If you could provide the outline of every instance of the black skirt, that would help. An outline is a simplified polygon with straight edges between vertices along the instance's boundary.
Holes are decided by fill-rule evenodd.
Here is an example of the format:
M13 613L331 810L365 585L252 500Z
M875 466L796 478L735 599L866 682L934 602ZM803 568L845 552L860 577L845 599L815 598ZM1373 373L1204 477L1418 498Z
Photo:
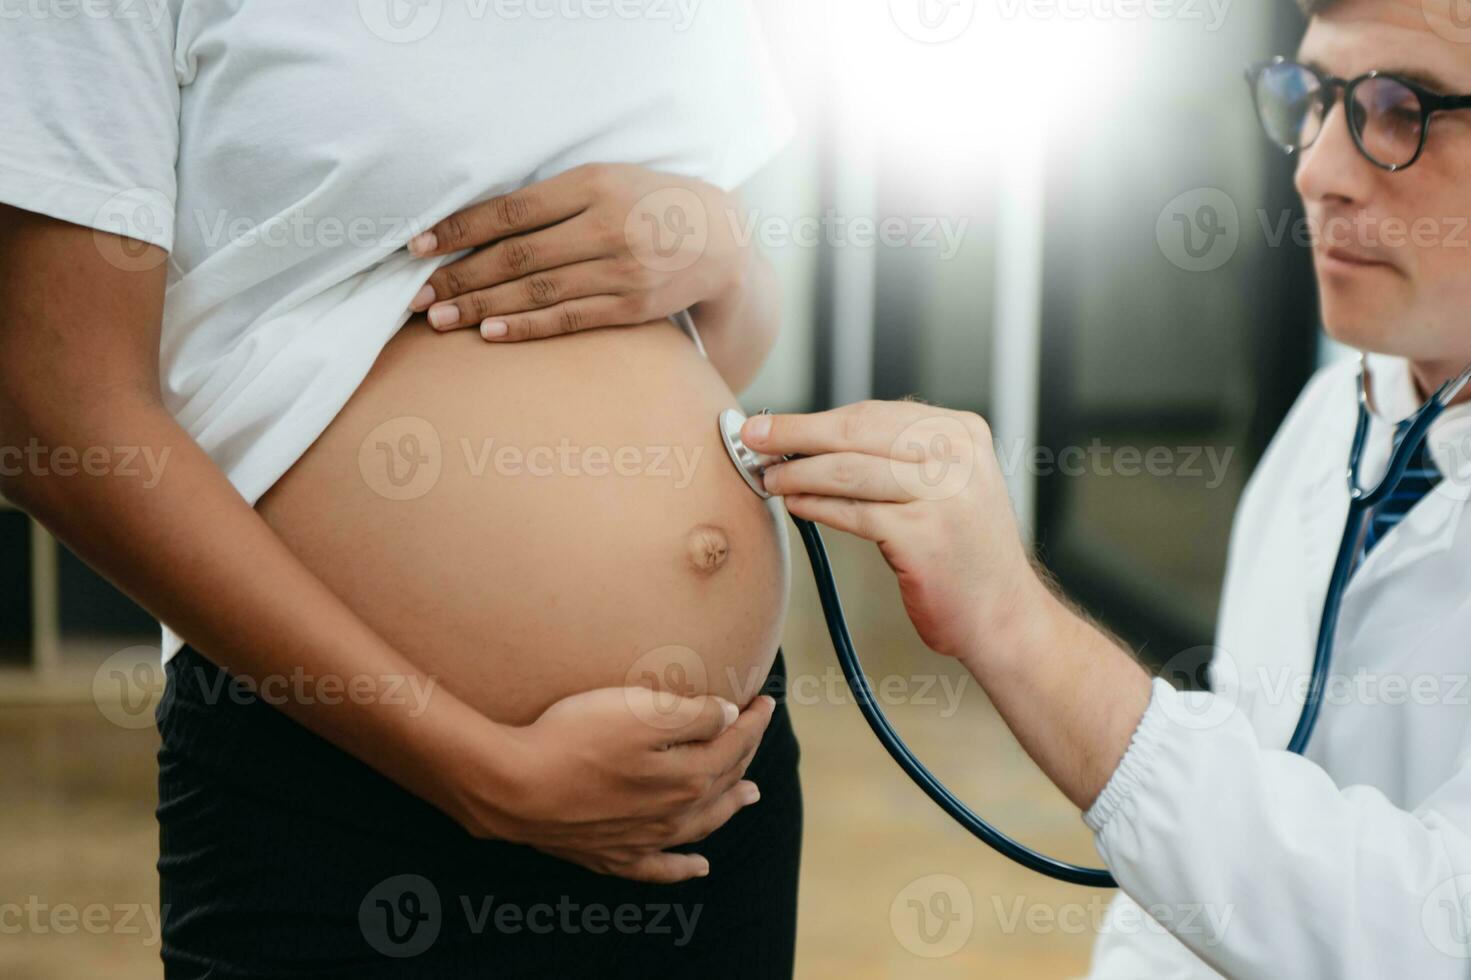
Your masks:
M787 977L792 975L802 815L798 770L799 751L784 701L786 671L780 653L764 691L777 698L777 710L748 772L763 796L696 847L712 863L709 877L664 887L599 875L520 845L475 839L439 811L286 717L266 702L226 686L228 675L189 647L168 664L169 684L158 709L162 955L168 980L246 978L439 978L720 976Z

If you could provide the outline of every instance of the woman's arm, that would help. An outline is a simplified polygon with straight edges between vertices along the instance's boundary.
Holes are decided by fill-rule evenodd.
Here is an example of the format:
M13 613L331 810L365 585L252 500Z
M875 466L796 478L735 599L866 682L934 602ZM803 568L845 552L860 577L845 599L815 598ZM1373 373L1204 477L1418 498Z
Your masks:
M451 815L474 834L530 844L604 872L664 882L706 873L703 857L663 853L664 847L702 838L755 798L755 786L740 781L772 711L770 699L758 699L738 721L735 707L712 697L690 700L687 727L672 734L638 720L645 689L595 691L559 702L526 729L497 725L446 692L367 627L294 557L162 405L158 371L166 256L160 249L0 206L0 448L22 464L0 467L0 491L55 532L72 549L222 667L255 682L304 674L355 692L354 698L309 697L281 704L285 713ZM146 450L164 463L156 482L95 465L99 454ZM35 459L64 449L94 463L69 477ZM433 692L426 709L393 695L405 678Z
M691 313L711 361L732 391L739 393L749 386L769 355L777 339L781 321L781 293L775 270L770 261L753 244L744 248L743 273L728 291L701 302L692 308Z

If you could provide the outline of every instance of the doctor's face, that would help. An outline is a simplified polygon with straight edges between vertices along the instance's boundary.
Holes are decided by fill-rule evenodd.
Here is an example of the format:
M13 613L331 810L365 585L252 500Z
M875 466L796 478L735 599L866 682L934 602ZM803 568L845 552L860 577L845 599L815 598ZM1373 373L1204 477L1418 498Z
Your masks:
M1431 370L1457 371L1471 360L1471 110L1436 113L1430 120L1423 153L1413 165L1399 173L1380 169L1358 152L1346 122L1341 93L1314 144L1301 152L1295 179L1313 234L1313 253L1325 328L1331 337L1356 348L1403 356ZM1427 21L1440 0L1343 0L1311 18L1297 60L1348 80L1374 69L1398 73L1443 94L1471 94L1471 32L1464 24L1441 20L1438 33Z

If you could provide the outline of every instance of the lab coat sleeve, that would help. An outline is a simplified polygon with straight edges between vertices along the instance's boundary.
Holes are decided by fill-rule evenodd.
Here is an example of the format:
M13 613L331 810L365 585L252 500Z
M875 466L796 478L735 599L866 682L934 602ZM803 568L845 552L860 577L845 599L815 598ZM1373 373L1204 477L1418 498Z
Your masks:
M1364 786L1338 787L1323 769L1299 755L1261 748L1247 719L1225 700L1204 692L1180 692L1156 679L1148 707L1116 772L1084 818L1096 835L1098 850L1124 891L1206 963L1229 978L1414 978L1418 980L1471 976L1471 776L1464 751L1456 775L1413 812L1395 807L1380 791Z

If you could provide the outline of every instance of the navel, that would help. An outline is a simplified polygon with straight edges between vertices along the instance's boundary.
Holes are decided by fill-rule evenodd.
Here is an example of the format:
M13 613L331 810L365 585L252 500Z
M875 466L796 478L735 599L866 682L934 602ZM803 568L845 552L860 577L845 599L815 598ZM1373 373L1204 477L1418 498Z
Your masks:
M696 571L706 574L713 573L723 565L729 555L729 544L727 536L721 528L706 524L695 526L687 536L687 557L690 564Z

